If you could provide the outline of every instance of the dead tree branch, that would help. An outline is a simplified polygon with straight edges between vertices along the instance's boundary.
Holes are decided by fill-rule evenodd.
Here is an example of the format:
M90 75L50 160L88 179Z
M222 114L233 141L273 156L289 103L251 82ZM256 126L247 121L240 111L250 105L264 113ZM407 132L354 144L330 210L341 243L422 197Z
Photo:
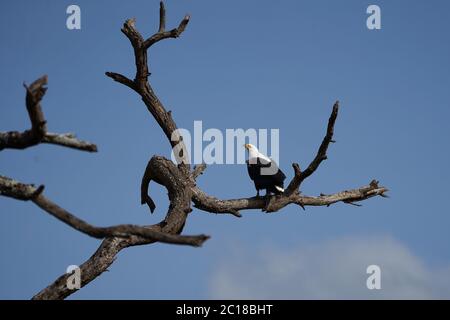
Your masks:
M45 143L59 145L84 151L95 152L97 151L97 146L89 142L79 140L72 134L57 134L47 132L47 127L46 122L41 105L41 101L47 90L46 86L49 78L46 75L33 82L30 86L24 85L26 92L26 106L31 124L31 129L21 132L16 131L4 132L0 132L0 151L7 148L14 149L24 149L41 143Z
M304 196L297 192L287 195L272 196L268 202L264 197L257 197L223 200L208 195L198 188L194 188L193 202L198 209L212 213L223 214L231 214L240 217L240 210L260 209L266 212L275 212L280 210L290 204L295 204L302 207L309 206L328 206L337 202L352 203L365 200L375 196L383 196L388 190L387 188L378 186L378 182L374 180L368 185L355 189L347 190L337 193L329 195L321 195L316 197L310 196Z
M108 227L95 227L77 217L46 198L43 194L44 188L18 182L6 177L0 176L0 195L24 201L31 201L48 213L73 228L92 237L103 239L101 245L91 257L81 265L81 287L87 285L110 267L118 253L125 248L159 242L199 246L210 237L205 235L181 236L193 203L196 208L203 211L220 214L231 214L237 217L242 217L241 210L259 209L265 212L276 212L291 204L299 205L303 209L307 206L327 206L339 202L354 205L358 202L377 196L386 197L387 188L380 186L375 179L369 185L336 193L331 195L305 196L299 190L302 182L314 173L326 158L329 145L333 142L334 128L339 108L338 101L334 105L328 123L326 134L315 157L303 172L297 163L293 164L294 176L283 194L269 197L257 197L223 200L209 195L197 186L196 179L206 170L206 164L198 165L191 171L185 144L177 132L177 126L170 111L166 110L149 83L148 49L161 40L179 37L187 27L190 18L187 14L176 28L166 31L166 11L162 1L160 5L158 32L145 39L136 28L134 19L127 20L121 30L129 40L133 49L136 71L133 80L121 74L113 72L106 72L106 76L128 87L138 94L152 116L161 128L178 158L177 164L161 156L151 156L143 175L140 188L141 196L141 204L147 204L152 214L157 206L148 193L149 186L152 181L167 189L170 204L164 219L159 223L147 226L123 225ZM27 88L27 108L32 125L31 129L21 133L14 132L0 133L0 149L9 148L22 149L40 143L51 143L89 151L96 151L95 145L80 141L70 134L48 134L40 103L46 89L47 78L43 76ZM63 299L75 292L67 287L68 274L64 274L34 296L33 299Z
M191 245L192 246L199 246L210 237L205 235L191 236L183 236L173 235L152 230L151 228L134 225L120 225L108 227L95 227L62 208L47 198L43 194L44 186L35 187L34 185L26 184L21 183L7 177L0 176L0 195L26 201L30 200L42 209L59 220L75 229L92 237L99 239L110 237L118 237L127 238L131 236L137 236L151 240L165 243Z
M158 32L145 40L136 28L134 19L130 19L125 22L121 30L129 40L133 48L135 57L136 71L134 81L121 74L113 72L105 72L106 75L116 81L127 86L132 89L141 96L141 98L149 111L162 129L174 150L180 150L180 159L179 164L181 169L186 176L189 174L190 168L186 148L181 138L176 133L177 127L175 122L172 117L171 112L166 110L163 105L154 92L148 80L150 74L147 61L148 57L147 51L151 46L160 41L166 39L179 37L186 27L189 21L189 17L187 14L180 23L178 27L169 31L165 31L165 7L161 1L160 8L160 24Z
M168 191L171 204L164 220L157 224L147 227L151 230L172 235L180 234L185 224L187 216L190 211L191 197L191 192L190 188L184 185L184 176L181 172L173 163L173 162L162 157L154 156L149 162L148 167L155 182L162 184ZM131 236L127 238L114 237L105 239L95 253L84 263L80 266L81 274L81 286L83 287L107 270L114 260L116 255L123 249L128 247L154 243L155 241L138 236ZM68 274L64 274L53 283L34 296L33 299L63 299L75 292L67 288L67 282Z
M332 112L329 119L326 134L318 150L317 154L313 160L309 165L306 170L302 172L298 164L296 163L293 164L294 172L294 177L290 183L287 188L287 194L291 194L300 187L301 183L312 174L314 173L316 169L320 166L321 162L327 159L327 152L329 144L333 142L334 126L337 118L339 107L339 101L336 101L332 109Z

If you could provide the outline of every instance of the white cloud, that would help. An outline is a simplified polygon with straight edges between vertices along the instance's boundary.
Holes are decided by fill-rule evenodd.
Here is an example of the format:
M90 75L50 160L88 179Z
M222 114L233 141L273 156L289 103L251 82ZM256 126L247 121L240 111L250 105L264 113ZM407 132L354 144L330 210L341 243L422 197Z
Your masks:
M437 270L428 267L405 246L391 237L360 237L340 239L317 245L308 245L289 250L261 249L258 253L246 249L223 256L212 276L210 284L210 297L216 299L415 299L450 298L450 267ZM381 290L368 290L366 286L366 267L373 264L381 267Z

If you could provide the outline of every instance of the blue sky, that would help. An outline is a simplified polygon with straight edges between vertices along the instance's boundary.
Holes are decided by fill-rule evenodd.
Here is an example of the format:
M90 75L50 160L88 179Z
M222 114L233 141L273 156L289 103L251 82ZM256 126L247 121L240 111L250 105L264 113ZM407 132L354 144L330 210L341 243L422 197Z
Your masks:
M361 208L340 204L327 208L307 208L306 213L293 206L271 215L255 211L245 212L242 219L193 211L184 230L186 234L208 233L213 237L200 249L159 244L123 250L109 271L71 297L75 299L89 298L160 299L184 298L285 297L295 298L322 297L429 297L450 298L450 251L449 218L446 203L450 156L448 148L450 107L450 51L447 1L188 1L180 2L166 1L168 27L176 26L185 13L191 13L191 22L181 38L158 43L149 53L152 86L180 127L192 129L194 120L202 120L204 128L280 128L280 164L290 179L292 175L290 164L298 161L303 168L311 161L323 136L332 105L338 98L342 104L335 130L336 143L330 147L328 160L301 187L304 194L330 193L361 186L375 178L390 189L391 199L369 199ZM0 131L28 129L22 81L30 82L44 74L49 74L49 89L42 104L51 132L76 132L80 138L98 143L99 153L90 154L45 144L22 151L5 150L0 153L0 173L24 182L45 184L47 197L96 226L123 223L149 224L161 221L168 203L165 190L153 185L150 190L158 208L152 217L139 201L139 183L148 159L155 154L169 156L170 148L161 131L135 93L104 76L106 70L133 76L134 68L132 49L120 30L125 19L135 17L139 31L150 36L158 26L158 1L75 1L81 7L82 30L66 30L66 9L73 1L5 1L0 12L0 88ZM2 253L0 268L0 298L28 298L56 279L69 265L82 263L97 249L99 241L72 230L31 204L0 197L0 249ZM224 198L253 196L255 192L243 165L218 165L209 167L198 183L207 193ZM364 289L367 263L381 264L384 288L376 292ZM371 3L381 6L382 30L371 31L366 28L366 9ZM284 270L289 281L269 281L275 270ZM314 279L306 288L304 278ZM330 281L341 277L350 281Z

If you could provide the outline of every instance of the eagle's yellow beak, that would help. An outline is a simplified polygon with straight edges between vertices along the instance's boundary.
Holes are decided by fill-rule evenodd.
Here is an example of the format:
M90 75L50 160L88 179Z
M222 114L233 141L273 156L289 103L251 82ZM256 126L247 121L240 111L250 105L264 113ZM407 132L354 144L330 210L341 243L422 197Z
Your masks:
M250 145L248 144L244 144L244 146L248 151L250 149Z

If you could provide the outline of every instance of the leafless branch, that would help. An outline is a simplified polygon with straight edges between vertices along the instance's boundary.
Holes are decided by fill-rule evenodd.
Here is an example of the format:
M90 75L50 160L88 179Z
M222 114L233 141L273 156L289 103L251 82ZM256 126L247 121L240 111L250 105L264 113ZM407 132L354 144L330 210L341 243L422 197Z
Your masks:
M160 156L151 156L143 175L140 188L141 196L141 204L147 204L152 214L156 209L156 205L149 194L149 186L152 181L167 189L170 204L164 219L160 222L150 226L122 225L107 227L95 227L77 217L46 198L43 194L44 187L21 183L6 177L0 176L0 195L26 201L31 201L48 213L73 228L95 238L103 239L101 245L91 257L81 265L81 286L84 287L107 270L121 250L128 247L161 242L199 246L210 237L205 235L187 236L180 235L192 210L192 202L197 209L211 213L226 214L242 217L241 211L245 210L258 209L268 213L278 211L291 204L299 205L303 209L307 206L329 206L338 202L354 205L361 201L377 196L386 197L387 188L380 186L375 179L369 185L328 195L306 196L299 191L301 183L315 172L326 157L329 144L333 142L334 126L338 115L339 103L334 104L328 123L326 134L312 162L302 171L297 163L292 164L295 175L282 195L223 200L209 195L197 186L196 179L206 170L206 165L202 164L191 170L185 145L181 137L177 135L177 126L170 111L166 110L149 83L148 49L161 40L179 37L188 25L190 17L186 15L176 28L166 32L166 14L164 5L161 1L160 7L158 32L145 39L136 28L134 19L127 20L121 30L129 40L134 52L136 72L133 80L121 74L113 72L106 72L106 76L130 88L138 94L151 114L163 131L173 150L182 150L180 158L176 166L172 161ZM75 139L72 134L55 134L47 132L45 120L39 103L45 93L46 76L27 87L27 108L32 125L31 129L21 133L0 133L0 150L8 147L21 149L41 142L57 144L82 150L96 151L95 145ZM63 299L75 292L67 287L68 274L64 274L47 287L34 296L33 299Z
M196 180L199 176L203 174L203 173L206 168L206 164L202 163L204 164L200 164L194 167L194 169L191 175L194 180Z
M318 150L317 154L313 160L305 170L301 172L299 165L295 163L293 164L295 176L290 183L287 188L287 193L290 194L299 188L302 182L312 174L314 173L321 163L323 161L327 159L327 152L329 144L333 142L334 126L337 118L339 107L339 101L336 101L332 109L332 112L329 119L326 134Z
M0 194L4 196L10 197L21 200L30 200L42 209L61 221L75 229L90 236L98 239L102 239L108 237L122 237L127 238L134 235L151 240L165 243L191 245L192 246L199 246L210 237L204 235L192 236L181 236L158 232L148 228L135 225L120 225L109 227L96 227L75 216L66 210L62 208L47 198L42 194L44 189L43 185L37 188L34 185L24 184L0 175Z
M189 15L186 15L180 23L178 27L173 29L169 31L160 31L149 38L144 42L144 48L148 48L157 42L169 38L176 38L180 36L184 31L188 23L189 23L190 17Z
M98 151L96 145L89 142L77 139L73 133L65 133L61 134L46 132L41 142L48 144L53 144L84 151L94 152Z
M164 3L161 0L160 5L160 22L159 26L158 33L161 33L165 31L165 27L166 15Z
M14 149L24 149L42 143L54 144L85 151L96 152L98 147L94 144L76 139L73 134L57 134L47 132L46 120L45 120L41 105L41 101L47 90L46 86L48 79L46 75L33 82L30 86L24 85L26 92L26 106L31 124L31 129L21 132L16 131L4 132L0 132L0 151L7 148Z
M191 210L190 208L192 195L189 187L185 185L185 177L181 171L169 160L155 155L149 162L148 168L155 182L163 185L168 191L169 198L171 202L168 211L164 220L157 224L148 226L149 229L163 233L176 235L182 232L188 215ZM154 241L149 239L138 236L133 236L126 238L113 237L104 239L97 251L84 263L80 266L81 272L81 286L83 287L107 270L120 250L128 247L154 243ZM76 291L69 290L66 285L68 275L66 274L58 278L56 281L33 297L33 299L63 299Z
M321 195L316 197L310 196L303 196L298 191L288 195L286 194L276 196L272 196L268 199L264 197L257 197L223 200L208 195L198 188L194 188L194 193L193 200L195 207L201 210L213 213L222 214L231 214L240 217L240 210L260 209L266 212L275 212L280 210L290 204L295 204L303 207L308 206L328 206L337 202L352 203L365 200L375 196L383 196L388 190L387 188L378 186L378 182L373 181L368 186L364 186L356 189L347 190L337 193L329 195Z
M169 142L174 149L186 150L184 143L181 138L175 139L177 127L173 119L170 111L166 111L163 105L154 92L148 81L148 77L150 74L147 62L148 58L147 50L154 44L164 39L171 38L177 38L185 29L189 21L189 16L186 15L177 28L165 32L165 10L164 5L161 1L160 8L160 26L158 32L145 40L135 26L135 19L130 19L125 22L121 30L130 41L134 51L136 68L136 72L134 81L129 80L128 78L120 74L112 72L106 72L105 74L112 79L129 87L138 93L141 97L149 112L150 112L164 132ZM180 167L185 175L189 174L190 168L186 153L180 158Z

